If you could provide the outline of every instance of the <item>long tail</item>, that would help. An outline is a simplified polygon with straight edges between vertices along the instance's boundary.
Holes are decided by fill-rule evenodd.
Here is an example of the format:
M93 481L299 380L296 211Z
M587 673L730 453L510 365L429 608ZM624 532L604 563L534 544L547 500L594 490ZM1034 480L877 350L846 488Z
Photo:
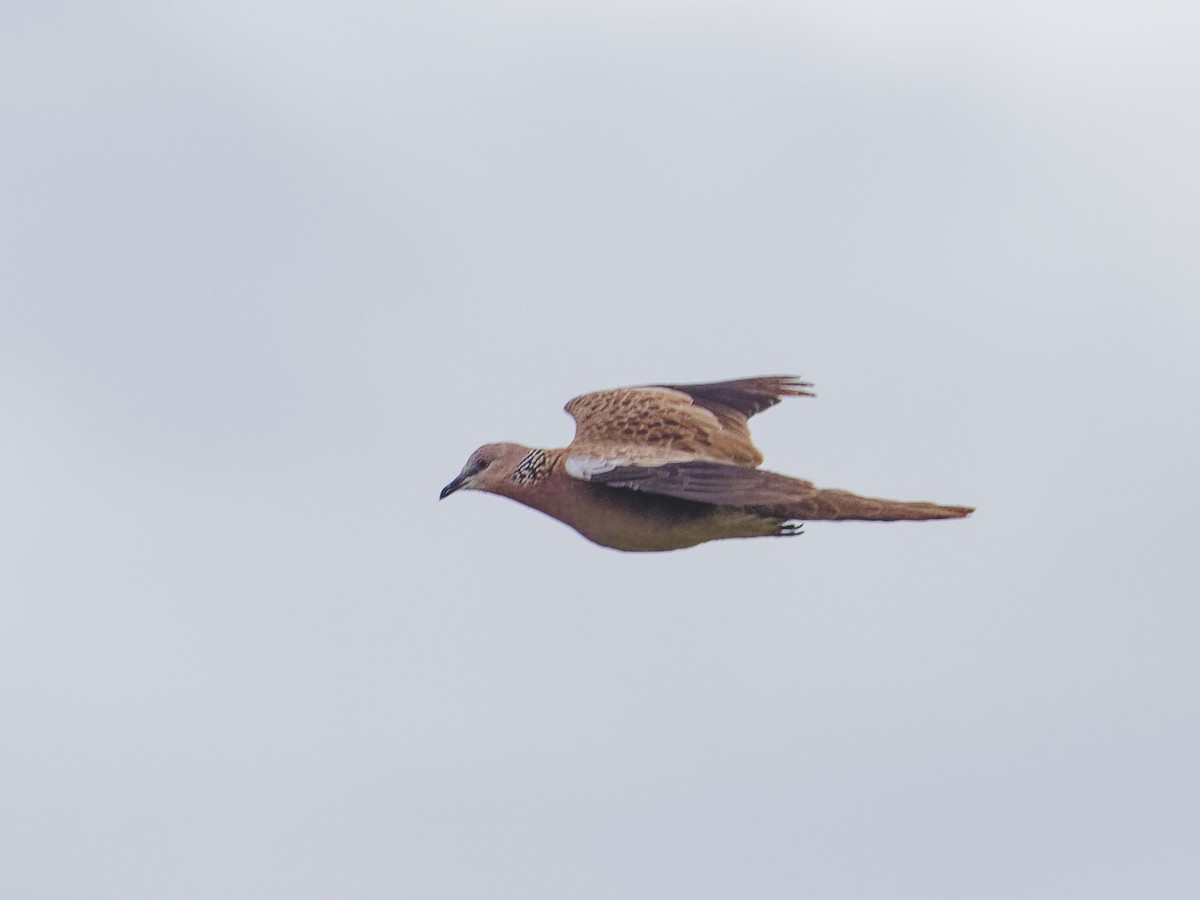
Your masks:
M945 519L966 517L975 511L972 507L940 505L928 502L907 502L859 496L849 492L833 489L819 489L805 497L789 501L787 505L787 517L800 520L860 520L883 521Z

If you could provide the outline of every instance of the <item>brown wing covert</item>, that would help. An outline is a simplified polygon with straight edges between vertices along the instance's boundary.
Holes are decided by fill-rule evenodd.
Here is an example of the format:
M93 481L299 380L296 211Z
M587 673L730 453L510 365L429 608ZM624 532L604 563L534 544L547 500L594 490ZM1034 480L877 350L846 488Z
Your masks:
M595 392L576 397L565 408L576 420L577 428L570 450L596 457L644 463L696 460L720 462L756 468L764 459L751 440L747 418L779 402L782 397L808 395L808 384L787 376L770 376L723 382L682 385L652 385Z

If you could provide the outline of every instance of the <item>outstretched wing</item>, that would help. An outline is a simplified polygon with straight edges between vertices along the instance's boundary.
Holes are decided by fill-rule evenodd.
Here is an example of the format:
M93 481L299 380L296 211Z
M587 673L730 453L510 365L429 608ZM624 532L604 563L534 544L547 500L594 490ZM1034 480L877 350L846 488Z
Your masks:
M686 462L647 466L629 465L587 468L578 457L569 457L566 465L568 472L576 477L615 489L625 489L715 505L741 508L784 519L811 520L838 520L850 519L883 521L957 518L969 515L973 510L968 507L954 507L922 502L907 502L865 497L839 490L818 489L810 482L763 470L712 462Z
M811 395L809 384L788 376L772 376L703 384L642 386L595 392L575 397L565 408L576 419L576 435L569 449L572 454L590 458L597 464L633 463L658 464L667 462L695 460L727 463L738 466L757 467L763 459L750 437L747 418L779 402L785 396Z

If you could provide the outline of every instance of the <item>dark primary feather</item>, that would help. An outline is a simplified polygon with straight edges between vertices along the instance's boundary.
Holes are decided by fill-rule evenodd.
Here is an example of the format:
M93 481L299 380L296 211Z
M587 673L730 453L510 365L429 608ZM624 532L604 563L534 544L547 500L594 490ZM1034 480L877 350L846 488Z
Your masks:
M753 468L706 461L697 461L648 466L618 466L609 471L590 475L589 480L613 487L671 496L683 499L720 505L742 506L761 505L779 502L781 489L789 495L815 492L815 487L809 482Z
M930 503L912 503L864 497L840 490L818 489L810 482L755 468L704 461L648 466L621 466L591 475L588 480L615 488L643 492L716 505L736 507L786 519L809 519L912 520L962 517L972 512L970 508L941 506Z
M712 383L656 385L685 393L692 397L695 403L719 415L722 410L714 409L715 404L724 407L748 418L778 403L786 396L815 396L809 389L812 385L793 376L763 376Z

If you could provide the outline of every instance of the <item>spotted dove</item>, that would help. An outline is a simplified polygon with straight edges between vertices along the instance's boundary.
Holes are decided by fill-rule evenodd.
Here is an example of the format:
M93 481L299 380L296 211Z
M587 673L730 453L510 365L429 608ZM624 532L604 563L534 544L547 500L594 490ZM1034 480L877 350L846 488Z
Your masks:
M796 535L806 520L920 520L967 517L973 508L867 498L840 490L818 489L810 482L759 469L763 458L750 439L747 419L791 396L812 396L809 383L787 376L770 376L704 384L639 386L583 394L564 407L576 419L576 436L566 449L535 449L512 443L486 444L472 454L460 474L440 492L443 499L461 488L500 494L559 519L599 545L627 551L673 550L723 538Z

